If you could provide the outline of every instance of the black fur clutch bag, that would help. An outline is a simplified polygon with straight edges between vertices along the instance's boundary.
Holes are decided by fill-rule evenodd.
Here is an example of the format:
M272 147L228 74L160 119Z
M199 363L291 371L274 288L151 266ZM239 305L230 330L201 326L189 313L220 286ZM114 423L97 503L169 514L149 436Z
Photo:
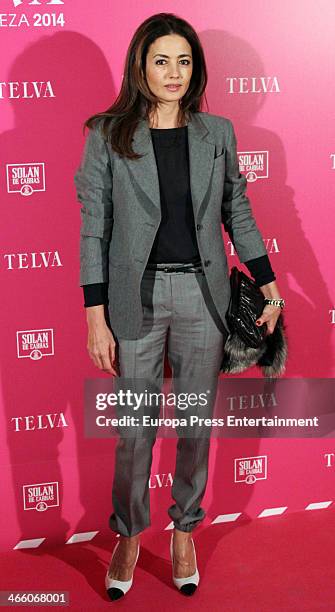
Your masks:
M263 311L264 305L264 296L253 280L235 266L231 270L230 278L231 296L229 306L226 316L229 326L232 331L237 333L247 346L257 348L262 345L267 329L266 322L261 326L256 326L256 321Z
M230 273L231 296L226 316L230 332L224 347L224 353L221 367L221 371L226 374L239 373L252 366L256 365L260 367L264 375L269 377L280 376L285 372L285 364L287 357L287 344L283 314L281 311L274 330L272 334L267 334L267 325L257 326L256 321L263 311L264 305L264 296L254 281L235 266Z

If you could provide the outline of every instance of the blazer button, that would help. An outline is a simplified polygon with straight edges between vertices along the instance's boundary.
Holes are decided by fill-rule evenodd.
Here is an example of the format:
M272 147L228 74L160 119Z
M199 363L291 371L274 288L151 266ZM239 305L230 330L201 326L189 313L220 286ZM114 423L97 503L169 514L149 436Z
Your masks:
M207 268L208 265L210 265L211 261L212 260L205 260L204 264Z
M202 224L197 224L197 230L203 229L201 228L203 227Z

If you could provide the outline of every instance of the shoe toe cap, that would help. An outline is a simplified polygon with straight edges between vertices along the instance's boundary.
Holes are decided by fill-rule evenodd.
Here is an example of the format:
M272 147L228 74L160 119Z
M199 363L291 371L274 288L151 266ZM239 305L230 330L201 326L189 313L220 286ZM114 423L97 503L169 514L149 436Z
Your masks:
M124 593L121 589L114 587L107 589L107 591L108 595L111 600L116 600L120 598L124 595Z
M190 583L183 585L180 589L181 592L186 595L192 595L195 591L197 589L197 585L194 583Z

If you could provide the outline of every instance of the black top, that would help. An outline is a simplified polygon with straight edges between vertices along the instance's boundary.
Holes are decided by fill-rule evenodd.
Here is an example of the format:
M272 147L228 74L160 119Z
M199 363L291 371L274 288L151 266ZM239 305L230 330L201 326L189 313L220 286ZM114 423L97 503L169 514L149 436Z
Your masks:
M159 180L162 216L149 257L148 262L161 263L187 263L202 260L198 248L190 188L188 145L188 135L187 127L165 129L156 127L150 129L157 166ZM276 278L273 271L267 254L244 262L258 286L269 283ZM108 303L108 282L83 285L85 307Z
M150 129L158 170L162 218L147 262L160 263L187 263L202 260L198 249L190 189L188 145L188 136L187 125L186 127L165 129L155 128Z

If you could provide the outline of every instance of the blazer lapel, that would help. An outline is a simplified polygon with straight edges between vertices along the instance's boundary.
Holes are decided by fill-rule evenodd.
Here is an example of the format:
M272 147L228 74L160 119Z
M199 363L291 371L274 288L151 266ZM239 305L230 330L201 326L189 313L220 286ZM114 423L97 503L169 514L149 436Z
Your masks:
M205 124L197 113L192 113L188 126L188 141L190 172L190 186L195 222L200 219L200 208L204 200L209 184L214 162L215 144ZM134 160L127 159L127 164L136 181L145 194L149 197L154 206L155 216L159 219L161 218L160 197L159 180L155 156L149 127L146 119L140 119L133 137L133 143L134 151L143 155L142 159Z
M190 186L195 222L199 220L203 213L206 205L204 199L207 192L214 165L215 147L215 143L210 133L205 124L201 119L200 114L196 114L192 113L188 128L189 164L190 162ZM200 213L200 206L204 203L201 215Z

